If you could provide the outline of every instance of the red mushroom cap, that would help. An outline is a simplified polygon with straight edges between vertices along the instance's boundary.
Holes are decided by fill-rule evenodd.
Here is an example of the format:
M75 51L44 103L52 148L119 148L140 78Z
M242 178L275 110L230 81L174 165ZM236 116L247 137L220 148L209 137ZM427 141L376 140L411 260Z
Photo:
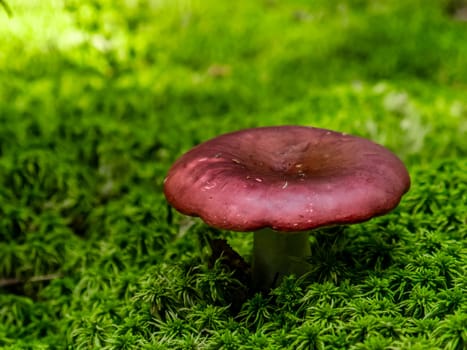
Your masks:
M402 196L410 187L409 175L403 163L387 149L366 139L323 129L297 126L281 126L248 129L225 134L198 145L178 159L169 171L164 183L164 193L170 204L183 214L200 217L212 227L237 231L251 231L266 227L281 231L301 231L328 225L361 222L385 213L397 206Z

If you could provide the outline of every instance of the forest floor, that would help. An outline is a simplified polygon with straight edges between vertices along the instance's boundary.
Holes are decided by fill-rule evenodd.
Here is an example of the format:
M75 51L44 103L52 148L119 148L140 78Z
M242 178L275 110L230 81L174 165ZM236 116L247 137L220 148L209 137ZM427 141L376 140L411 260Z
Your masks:
M8 1L13 16L0 12L0 349L465 349L467 345L467 76L466 3L461 0L228 1L168 0ZM182 217L169 208L161 188L170 165L189 148L218 134L249 127L291 124L320 127L366 137L389 148L403 160L411 174L412 186L398 207L389 214L358 225L318 230L311 237L310 273L303 278L289 277L267 294L254 293L238 271L230 269L224 260L215 260L207 242L223 238L248 262L251 257L252 235L215 230L198 221Z

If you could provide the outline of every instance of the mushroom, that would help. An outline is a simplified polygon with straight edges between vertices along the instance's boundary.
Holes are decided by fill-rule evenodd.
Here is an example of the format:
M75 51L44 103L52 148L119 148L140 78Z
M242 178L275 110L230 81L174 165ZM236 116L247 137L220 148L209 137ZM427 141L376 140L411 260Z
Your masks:
M402 161L384 147L363 138L323 129L299 126L279 126L247 129L222 135L198 145L180 157L170 169L164 183L164 193L169 203L184 215L197 216L213 227L240 232L254 231L252 272L253 284L257 289L264 290L274 286L283 276L291 274L302 275L309 269L305 259L311 255L308 231L318 227L361 222L386 213L397 206L402 196L410 187L410 177Z

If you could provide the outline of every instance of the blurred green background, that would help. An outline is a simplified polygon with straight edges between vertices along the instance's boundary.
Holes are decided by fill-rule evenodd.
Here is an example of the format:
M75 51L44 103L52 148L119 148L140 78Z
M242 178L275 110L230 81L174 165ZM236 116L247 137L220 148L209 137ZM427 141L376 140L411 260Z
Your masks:
M137 323L129 310L151 299L138 298L138 290L150 287L140 276L155 276L154 269L166 269L187 255L199 260L195 239L185 237L184 221L178 215L173 220L162 195L162 182L171 163L192 146L224 132L255 126L295 124L328 128L369 138L396 152L412 172L412 193L392 218L423 240L427 230L438 230L440 243L445 239L463 250L457 256L456 277L465 276L467 137L467 2L460 0L352 0L332 1L278 0L230 1L202 0L8 0L12 15L0 10L0 346L16 348L46 348L66 344L72 348L121 348L115 340L125 321ZM431 346L464 346L439 336ZM135 341L161 344L161 338L138 334ZM233 243L242 254L248 255L248 238ZM366 337L344 341L343 349L366 341ZM173 313L181 317L177 307L188 306L174 297ZM387 222L379 221L375 226L387 227ZM427 312L410 317L426 318ZM404 249L412 251L411 240ZM24 282L32 278L46 281ZM402 262L393 269L404 269Z

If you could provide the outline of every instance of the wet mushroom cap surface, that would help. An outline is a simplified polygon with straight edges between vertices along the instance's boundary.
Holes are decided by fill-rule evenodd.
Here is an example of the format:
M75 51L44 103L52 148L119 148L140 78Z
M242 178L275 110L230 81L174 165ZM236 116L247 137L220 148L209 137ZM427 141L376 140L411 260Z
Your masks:
M410 176L401 160L384 147L366 139L319 128L296 126L280 126L247 129L219 136L195 147L179 158L170 169L164 183L164 193L170 204L181 213L192 216L198 216L213 227L238 231L252 231L267 227L280 231L291 232L301 231L328 225L360 222L385 213L397 206L402 196L410 187Z

